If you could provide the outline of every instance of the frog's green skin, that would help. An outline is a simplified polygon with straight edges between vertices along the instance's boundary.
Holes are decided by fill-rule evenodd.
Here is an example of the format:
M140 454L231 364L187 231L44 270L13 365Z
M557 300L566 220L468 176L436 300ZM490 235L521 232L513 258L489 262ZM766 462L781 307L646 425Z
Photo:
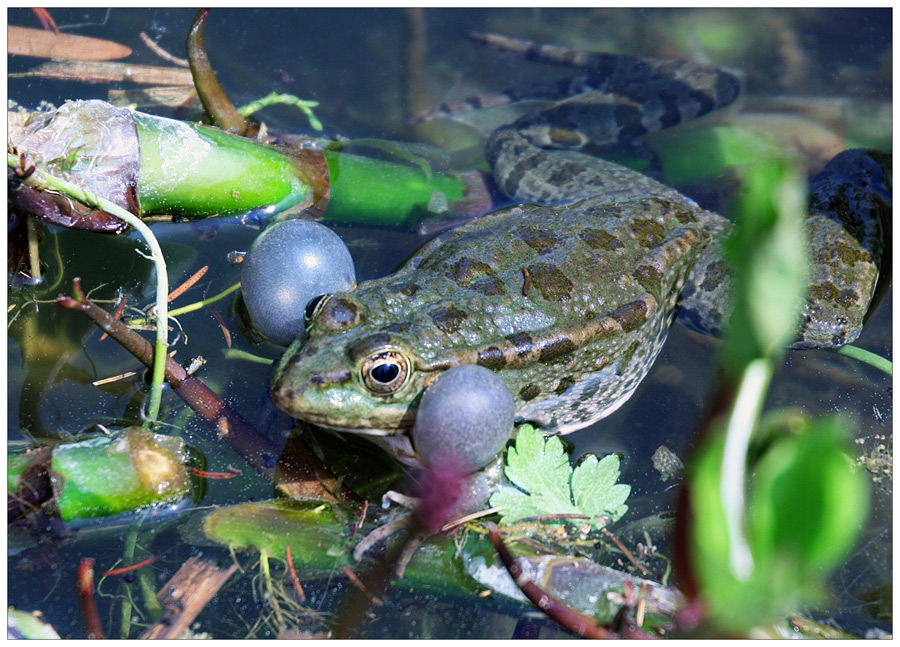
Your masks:
M715 252L728 223L674 190L629 169L581 153L551 154L542 147L595 148L622 142L615 125L593 129L601 141L569 135L580 111L571 99L495 132L486 147L498 186L515 201L546 203L508 207L442 235L425 245L393 275L360 284L352 293L337 293L320 306L304 338L289 347L274 374L272 392L276 404L291 415L319 425L376 436L402 460L417 463L409 435L422 391L445 369L473 362L495 370L507 383L515 399L518 422L532 421L549 433L565 433L585 427L616 410L633 392L656 358L684 291L690 309L682 313L694 327L714 331L724 318L722 297L729 283ZM846 343L856 336L874 289L880 260L880 227L859 223L861 211L878 212L887 196L884 161L853 150L840 156L817 178L811 219L852 220L851 232L818 241L810 303L800 345L816 347ZM704 65L652 61L646 64L668 72L663 89L696 80L692 90L668 93L685 101L650 101L650 115L637 125L631 108L637 91L626 93L631 137L729 103L737 93L731 76ZM382 364L400 369L396 379L386 384L373 377L372 367ZM598 94L589 92L588 105L597 107ZM855 173L853 188L841 180ZM550 125L555 112L563 126Z

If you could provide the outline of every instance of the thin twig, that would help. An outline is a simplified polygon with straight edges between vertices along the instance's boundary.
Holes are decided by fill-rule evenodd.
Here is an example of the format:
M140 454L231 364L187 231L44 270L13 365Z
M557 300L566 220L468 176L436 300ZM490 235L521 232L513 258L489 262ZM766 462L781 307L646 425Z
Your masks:
M290 545L285 545L285 556L290 578L293 586L301 603L306 601L306 596L298 577L293 563Z
M176 65L187 68L189 65L188 61L177 57L169 53L149 37L145 32L141 32L139 35L142 40L148 48L161 58Z
M646 575L651 576L653 573L637 560L628 548L624 545L625 544L605 527L601 528L601 532L609 538L629 561Z
M489 524L489 537L502 562L518 587L527 598L538 608L562 627L575 635L585 638L605 639L616 638L616 634L603 627L596 624L590 619L565 605L551 596L531 580L511 555L505 545L495 524Z
M104 639L104 634L94 597L94 577L93 568L94 560L89 558L83 558L79 564L76 575L76 583L84 622L88 639Z
M341 567L346 576L350 579L351 583L367 597L372 604L379 605L383 605L383 600L369 591L369 590L355 574L346 566L342 565Z
M162 556L154 556L129 566L122 567L110 570L104 573L102 577L106 577L124 574L154 563L162 559Z

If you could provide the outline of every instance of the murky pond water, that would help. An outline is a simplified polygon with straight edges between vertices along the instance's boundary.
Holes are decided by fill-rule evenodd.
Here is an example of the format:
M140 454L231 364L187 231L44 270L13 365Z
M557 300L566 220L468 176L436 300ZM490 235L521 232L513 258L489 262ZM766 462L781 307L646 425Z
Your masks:
M742 77L744 111L769 115L763 126L786 145L807 154L812 168L843 148L867 146L891 150L891 10L702 11L636 10L426 10L426 99L433 103L563 76L557 68L486 50L466 38L469 31L489 31L592 50L700 60L733 69ZM70 289L74 276L101 303L123 292L134 306L146 307L153 295L152 272L135 235L107 236L49 228L40 245L47 276L42 284L9 293L8 364L9 441L75 439L98 428L138 422L147 390L139 363L84 319L50 302ZM329 136L413 141L418 137L408 121L410 15L402 10L213 10L206 28L206 47L226 91L239 106L276 90L320 102L316 112ZM653 469L651 456L662 443L683 457L713 379L717 342L676 327L654 367L633 398L614 415L568 437L578 454L618 452L623 458L623 481L632 485L630 519L671 510L673 488ZM160 587L194 551L229 562L227 549L195 545L179 520L185 506L178 512L161 511L37 535L38 543L22 532L10 537L8 603L23 609L40 609L64 636L85 636L73 579L80 557L94 557L101 573L122 556L123 541L134 527L159 529L138 539L148 553L164 557L153 566L153 581ZM790 354L773 382L768 407L799 407L813 415L840 413L852 420L863 453L892 442L891 379L846 357L813 350ZM289 434L294 423L275 408L269 395L270 366L226 357L227 340L214 315L204 309L179 317L178 360L203 356L200 378L279 446ZM374 637L511 637L518 623L528 631L531 608L514 602L406 592L397 587L386 610L378 611L366 630ZM890 627L891 483L874 487L873 512L859 549L835 576L836 618L853 632ZM215 294L240 280L240 270L226 262L229 251L248 249L259 230L230 218L185 223L155 222L173 287L207 264L210 272L174 306ZM188 10L52 10L63 30L115 40L133 48L132 63L167 66L139 38L141 31L179 57L194 13ZM271 498L271 485L256 475L170 391L164 397L162 418L206 458L206 470L243 467L242 478L211 482L192 504L198 508ZM428 238L414 231L335 225L353 256L359 281L386 275ZM219 638L270 635L256 623L268 611L245 577L231 583L208 608L198 629ZM57 106L69 99L107 99L109 90L135 87L19 77L8 79L9 97L29 109L44 100ZM890 292L868 323L857 345L892 359ZM230 299L214 305L230 334L230 347L275 360L283 349L269 343L255 344L242 334ZM433 135L456 169L480 163L481 150L469 131ZM349 585L340 570L308 585L308 607L331 614ZM320 434L329 451L349 454L346 470L388 464L377 448ZM271 130L308 132L308 120L291 108L274 107L260 115ZM117 582L103 585L99 602L101 617L116 636L124 588ZM718 208L721 189L684 185L687 193ZM37 59L9 56L10 74L35 68ZM10 24L37 26L30 11L9 10ZM550 621L534 620L544 637L561 635ZM96 386L94 381L135 370L137 376ZM147 619L135 610L132 636ZM138 108L169 116L170 108Z

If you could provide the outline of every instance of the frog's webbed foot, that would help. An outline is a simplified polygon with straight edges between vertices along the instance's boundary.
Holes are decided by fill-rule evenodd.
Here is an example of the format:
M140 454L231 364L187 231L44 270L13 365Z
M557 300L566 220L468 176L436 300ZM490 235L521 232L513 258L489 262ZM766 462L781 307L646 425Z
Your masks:
M802 315L802 322L794 348L830 348L852 343L858 337L869 314L877 305L889 286L891 258L890 250L892 197L891 155L877 151L855 149L845 151L833 158L811 182L807 226L811 259L809 293Z
M890 282L890 250L887 246L891 233L891 157L878 151L847 150L833 158L811 182L807 225L810 265L809 289L796 339L791 347L797 349L832 348L851 343L858 337L869 314L877 305ZM723 261L718 242L706 249L694 267L683 290L678 321L697 331L719 337L731 315L732 276ZM728 226L723 219L710 220L720 233L713 237L720 242Z

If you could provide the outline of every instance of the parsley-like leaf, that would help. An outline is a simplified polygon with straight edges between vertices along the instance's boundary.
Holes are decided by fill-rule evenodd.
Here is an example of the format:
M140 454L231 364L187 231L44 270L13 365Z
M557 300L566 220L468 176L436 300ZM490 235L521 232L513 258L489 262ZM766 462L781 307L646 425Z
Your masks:
M559 437L546 438L529 424L519 429L515 445L507 454L506 476L518 487L504 486L490 498L491 507L504 507L501 513L501 523L509 524L521 519L543 515L564 514L580 514L594 518L605 516L617 521L628 509L624 502L630 494L630 486L616 483L619 476L619 458L612 454L600 460L590 455L573 471ZM604 522L592 518L593 525L602 526Z

